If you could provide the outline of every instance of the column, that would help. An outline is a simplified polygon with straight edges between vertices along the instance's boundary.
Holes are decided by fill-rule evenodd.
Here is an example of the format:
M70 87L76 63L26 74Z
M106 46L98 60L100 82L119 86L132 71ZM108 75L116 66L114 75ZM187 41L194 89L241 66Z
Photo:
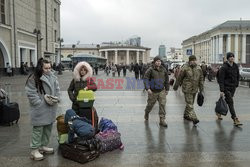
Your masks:
M115 64L117 64L118 51L119 50L115 50Z
M235 56L235 62L238 63L238 34L235 34L235 54L234 52Z
M126 64L129 65L129 50L127 50L126 53Z
M208 63L212 63L213 61L213 53L214 47L213 46L214 42L213 41L213 37L209 40L211 41L210 44L210 48L211 46L210 51L210 62Z
M105 58L108 59L108 51L105 51Z
M223 35L219 35L219 39L217 40L219 40L219 44L218 57L218 62L223 62Z
M246 34L243 34L242 39L242 56L241 63L246 63Z
M219 55L218 57L219 53L219 37L217 34L216 39L216 50L215 59L215 63L218 63L219 59Z
M137 50L136 53L136 63L139 63L139 50Z
M230 52L231 50L231 34L228 34L227 37L227 52Z
M145 63L145 51L142 51L142 61L144 65Z

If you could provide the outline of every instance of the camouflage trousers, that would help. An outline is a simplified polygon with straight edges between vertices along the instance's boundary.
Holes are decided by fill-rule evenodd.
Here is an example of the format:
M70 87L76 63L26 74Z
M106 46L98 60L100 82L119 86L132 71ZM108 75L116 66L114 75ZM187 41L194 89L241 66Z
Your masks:
M196 94L197 93L192 94L194 93L189 94L191 93L184 93L185 98L186 106L184 114L184 116L186 116L192 119L197 119L196 113L194 111L194 102Z
M159 115L160 119L165 119L166 111L165 112L166 100L166 91L164 90L160 91L162 92L157 93L151 92L153 93L148 95L147 105L145 109L145 113L150 113L154 105L155 105L156 101L158 101L159 105Z

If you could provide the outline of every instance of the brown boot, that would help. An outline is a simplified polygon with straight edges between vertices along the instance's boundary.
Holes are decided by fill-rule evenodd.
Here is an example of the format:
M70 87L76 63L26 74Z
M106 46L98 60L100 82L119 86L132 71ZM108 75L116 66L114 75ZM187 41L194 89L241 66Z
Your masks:
M216 113L218 120L223 120L223 119L221 115L222 114Z
M233 119L235 127L236 126L240 126L244 124L240 123L239 119L236 117Z
M163 127L168 127L167 123L166 123L165 119L160 119L160 121L159 125Z

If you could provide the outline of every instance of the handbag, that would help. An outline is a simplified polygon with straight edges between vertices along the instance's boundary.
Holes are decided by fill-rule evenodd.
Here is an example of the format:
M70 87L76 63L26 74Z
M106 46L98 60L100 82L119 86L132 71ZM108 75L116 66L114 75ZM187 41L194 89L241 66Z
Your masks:
M228 107L226 102L223 97L220 97L218 101L216 103L215 112L222 115L226 116L228 112Z
M200 106L202 106L204 102L204 97L202 93L200 92L199 91L197 98L197 104Z

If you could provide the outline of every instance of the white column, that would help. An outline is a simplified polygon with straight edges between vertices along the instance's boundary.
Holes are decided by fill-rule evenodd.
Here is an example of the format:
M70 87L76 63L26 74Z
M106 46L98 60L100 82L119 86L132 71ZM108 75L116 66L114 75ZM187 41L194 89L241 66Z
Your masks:
M219 35L219 48L218 57L218 61L221 62L222 61L223 63L223 59L221 59L223 55L223 35Z
M127 50L126 53L126 64L129 65L129 50Z
M219 35L217 35L216 38L216 60L215 60L217 64L219 61Z
M108 51L105 51L105 58L108 59Z
M214 41L213 39L214 43L214 50L213 63L216 63L216 55L217 51L216 53L217 48L216 41L216 36L214 36Z
M231 34L228 34L227 37L227 50L226 48L227 52L229 52L231 51Z
M136 62L139 63L139 50L137 50L136 53Z
M213 41L213 37L209 40L211 41L210 44L210 62L208 63L212 63L213 61L213 53L214 47L213 46L214 42Z
M115 50L115 64L117 64L118 51L119 50Z
M142 51L142 63L145 64L145 51Z
M235 34L235 54L234 52L235 56L235 62L238 63L238 34Z
M242 39L242 56L241 63L246 63L246 34L243 34Z

